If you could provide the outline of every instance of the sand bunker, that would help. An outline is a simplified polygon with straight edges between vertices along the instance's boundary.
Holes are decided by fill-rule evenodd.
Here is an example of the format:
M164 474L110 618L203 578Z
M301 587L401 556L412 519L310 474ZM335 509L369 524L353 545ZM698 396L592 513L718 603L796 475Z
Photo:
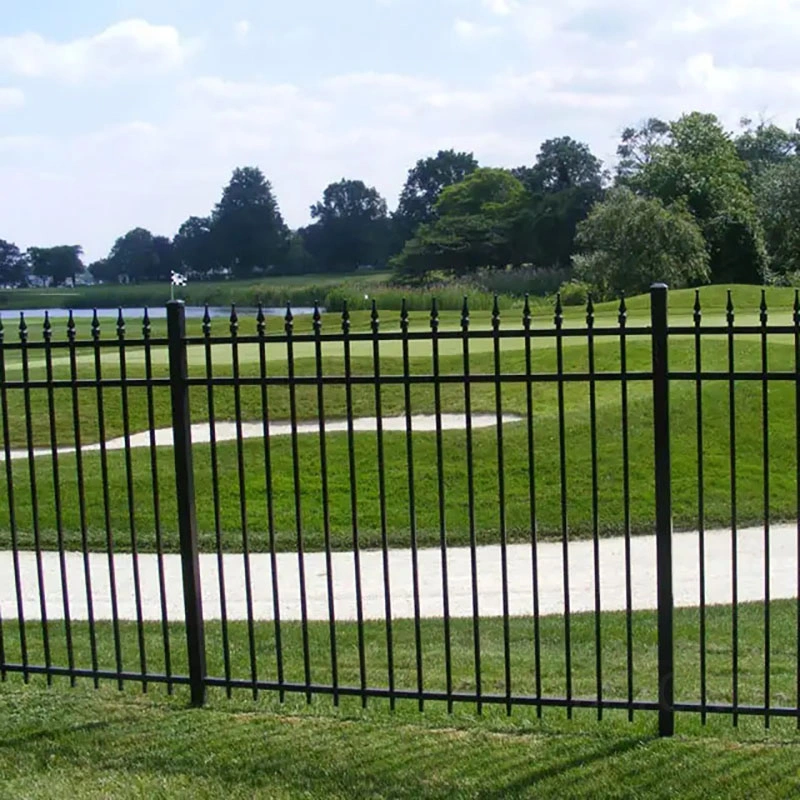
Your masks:
M463 414L441 414L441 426L443 431L466 430L468 418ZM214 431L217 442L235 441L237 437L237 425L233 422L215 422ZM412 431L418 433L436 431L436 415L413 415L411 419ZM211 442L211 426L207 423L199 423L191 425L192 444L205 444ZM242 422L240 436L244 439L262 439L264 434L263 422ZM353 420L353 431L360 433L378 431L378 421L377 417L361 417ZM384 432L402 432L406 430L407 420L405 416L383 418L382 424ZM496 426L498 417L494 414L473 414L471 418L472 429L486 428ZM153 431L155 446L166 447L173 445L173 432L171 428L164 428ZM270 437L289 436L293 431L289 422L270 422L268 432ZM130 448L150 447L151 431L144 431L130 435ZM346 420L325 421L325 434L347 432L348 425ZM320 428L318 421L297 423L297 434L319 434ZM105 446L107 450L122 450L125 446L124 436L106 441ZM27 459L28 449L15 449L10 452L11 459ZM516 415L504 414L501 418L503 424L519 422L523 419ZM52 448L34 448L33 457L52 455ZM101 448L99 442L82 446L82 452L98 452ZM57 447L57 454L71 454L76 452L76 447ZM0 451L0 461L5 461L5 453Z

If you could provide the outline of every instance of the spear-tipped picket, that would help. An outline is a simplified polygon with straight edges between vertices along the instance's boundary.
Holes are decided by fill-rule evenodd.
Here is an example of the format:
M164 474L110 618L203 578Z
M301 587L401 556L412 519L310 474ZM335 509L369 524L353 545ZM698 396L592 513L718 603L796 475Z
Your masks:
M291 308L291 304L287 300L286 307L286 312L284 318L284 325L285 331L287 335L291 335L293 331L294 319Z
M496 293L494 296L492 312L492 327L494 331L498 331L500 327L500 313L498 296Z
M49 314L49 311L45 310L45 313L43 325L43 337L45 342L50 342L52 338L52 326Z
M202 332L205 337L209 337L211 333L211 316L210 316L208 304L206 304L204 310L204 314L202 320Z
M430 326L432 331L438 331L439 326L440 322L439 317L438 303L437 298L434 297L432 300L432 305L430 315Z
M322 318L319 306L319 301L315 301L313 306L312 323L313 332L318 336L321 332L322 322Z
M702 316L702 312L700 300L700 293L699 289L695 289L695 300L693 308L693 319L695 326L699 327L701 322Z
M377 308L376 300L373 297L371 304L370 323L371 321L371 330L373 334L378 334L379 330L380 323L379 314Z
M527 331L531 330L532 322L532 314L530 306L529 294L527 292L524 296L524 304L522 318L523 328Z
M559 291L556 296L556 302L554 312L554 324L557 329L561 329L563 322L563 308L562 304L561 295Z
M97 311L97 308L93 308L93 313L91 325L92 336L93 340L98 341L100 337L100 323Z
M466 295L464 295L461 313L461 325L462 331L466 332L469 328L470 321L468 305L468 299Z
M591 330L594 326L595 320L595 311L594 306L593 299L591 294L589 294L587 299L586 314L586 320L587 328Z
M732 293L730 289L727 291L726 320L729 325L733 325L734 319L734 307L732 299Z
M768 317L768 312L766 300L766 291L762 288L761 292L760 311L759 319L762 326L763 327L767 325Z
M230 333L232 337L236 337L238 334L239 323L238 318L238 314L236 310L235 304L231 304L231 311L229 319L229 325Z
M795 289L793 309L793 320L795 325L800 325L800 290Z
M148 307L145 307L143 316L142 325L142 333L145 340L149 339L152 331L151 320L150 321L149 311Z
M618 310L618 323L621 328L625 328L627 321L627 309L625 295L622 291Z
M266 320L265 315L263 309L263 302L258 303L256 319L257 325L257 335L263 338L265 334L266 330Z
M347 301L343 301L343 305L341 319L341 326L343 334L348 335L350 332L351 323L349 310L348 306Z
M117 335L119 339L123 339L125 335L125 323L122 310L120 306L118 309L118 315L116 323L116 329Z
M2 318L2 314L0 314L0 343L1 345L4 340L4 327Z
M27 323L25 319L24 312L20 312L19 335L20 341L24 343L27 342L28 336L28 327Z
M74 342L76 335L76 326L72 309L70 309L68 314L67 325L67 337L70 342Z
M400 322L401 332L407 333L409 328L409 317L406 298L403 298L401 302Z

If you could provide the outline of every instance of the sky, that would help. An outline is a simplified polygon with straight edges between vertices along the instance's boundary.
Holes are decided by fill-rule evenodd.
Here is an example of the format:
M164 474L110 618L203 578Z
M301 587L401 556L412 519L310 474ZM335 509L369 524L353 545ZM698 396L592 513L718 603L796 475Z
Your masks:
M208 215L235 166L258 165L272 183L287 224L301 226L327 184L347 176L377 187L393 209L409 168L418 159L450 147L472 151L482 165L508 167L532 163L543 139L566 135L586 142L610 165L622 129L653 115L670 119L690 110L714 111L732 131L743 114L791 126L800 114L800 0L296 0L286 3L273 0L0 0L0 237L23 247L81 243L87 263L106 255L117 236L138 225L171 236L189 215Z

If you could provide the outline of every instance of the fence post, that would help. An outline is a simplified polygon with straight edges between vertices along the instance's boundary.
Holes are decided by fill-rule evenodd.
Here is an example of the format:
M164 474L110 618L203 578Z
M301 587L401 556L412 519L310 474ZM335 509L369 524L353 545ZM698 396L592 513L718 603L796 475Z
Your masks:
M663 284L653 284L650 291L651 307L654 431L657 572L659 714L659 736L672 736L674 732L674 675L672 549L671 471L669 409L667 286Z
M190 684L192 705L203 706L206 695L206 669L204 631L193 475L188 384L188 368L185 338L185 307L183 301L167 302L167 320L173 440L178 518Z

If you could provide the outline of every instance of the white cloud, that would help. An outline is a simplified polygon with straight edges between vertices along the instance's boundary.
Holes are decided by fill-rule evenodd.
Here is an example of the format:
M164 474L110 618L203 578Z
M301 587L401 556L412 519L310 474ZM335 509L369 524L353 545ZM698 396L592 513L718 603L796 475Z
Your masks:
M520 6L517 0L483 0L483 5L492 13L501 16L505 16L510 14Z
M142 19L129 19L112 25L94 36L65 42L57 42L46 39L35 33L26 33L16 36L0 38L0 69L28 78L47 78L76 83L87 80L104 81L130 74L148 74L165 72L181 67L198 44L182 37L176 28L166 25L153 25Z
M489 26L480 24L459 18L454 23L454 31L459 38L469 41L473 41L492 37L500 33L500 28L496 26Z
M0 87L0 111L19 107L25 104L25 96L23 91L18 88L12 87Z
M331 73L320 60L298 69L281 64L278 78L236 80L232 72L184 74L177 86L164 80L170 100L157 116L138 113L124 124L76 135L45 129L18 130L0 140L0 214L6 234L22 245L80 240L91 258L103 255L120 233L139 224L169 235L190 214L207 214L235 165L258 164L272 181L286 219L292 227L308 222L308 206L318 198L326 184L343 176L360 178L377 187L393 206L409 167L419 158L449 146L474 151L481 163L508 167L532 162L542 140L563 134L588 142L598 157L612 160L621 129L651 115L669 119L694 109L717 113L731 129L743 114L767 114L779 124L792 125L800 107L800 69L795 50L800 31L800 2L777 0L664 0L657 4L629 0L470 0L471 11L438 33L443 56L457 33L482 45L470 51L476 63L452 68L431 50L420 54L409 40L405 62L391 55L397 71L365 70L361 57L336 56L341 71ZM47 75L75 81L148 69L172 69L185 63L193 45L171 28L164 28L148 50L143 33L113 27L99 36L58 44L33 36L33 46L20 48L19 37L0 39L0 81L3 68L24 76ZM293 49L311 60L328 31L304 18L304 44ZM0 92L0 106L19 103L19 95ZM86 110L76 103L76 114L86 119ZM111 36L117 45L102 44L103 36ZM288 32L275 32L285 46ZM394 3L393 14L402 12L402 3ZM86 188L76 196L75 184Z
M240 42L244 42L248 37L252 29L251 23L247 20L238 20L234 25L234 35Z

